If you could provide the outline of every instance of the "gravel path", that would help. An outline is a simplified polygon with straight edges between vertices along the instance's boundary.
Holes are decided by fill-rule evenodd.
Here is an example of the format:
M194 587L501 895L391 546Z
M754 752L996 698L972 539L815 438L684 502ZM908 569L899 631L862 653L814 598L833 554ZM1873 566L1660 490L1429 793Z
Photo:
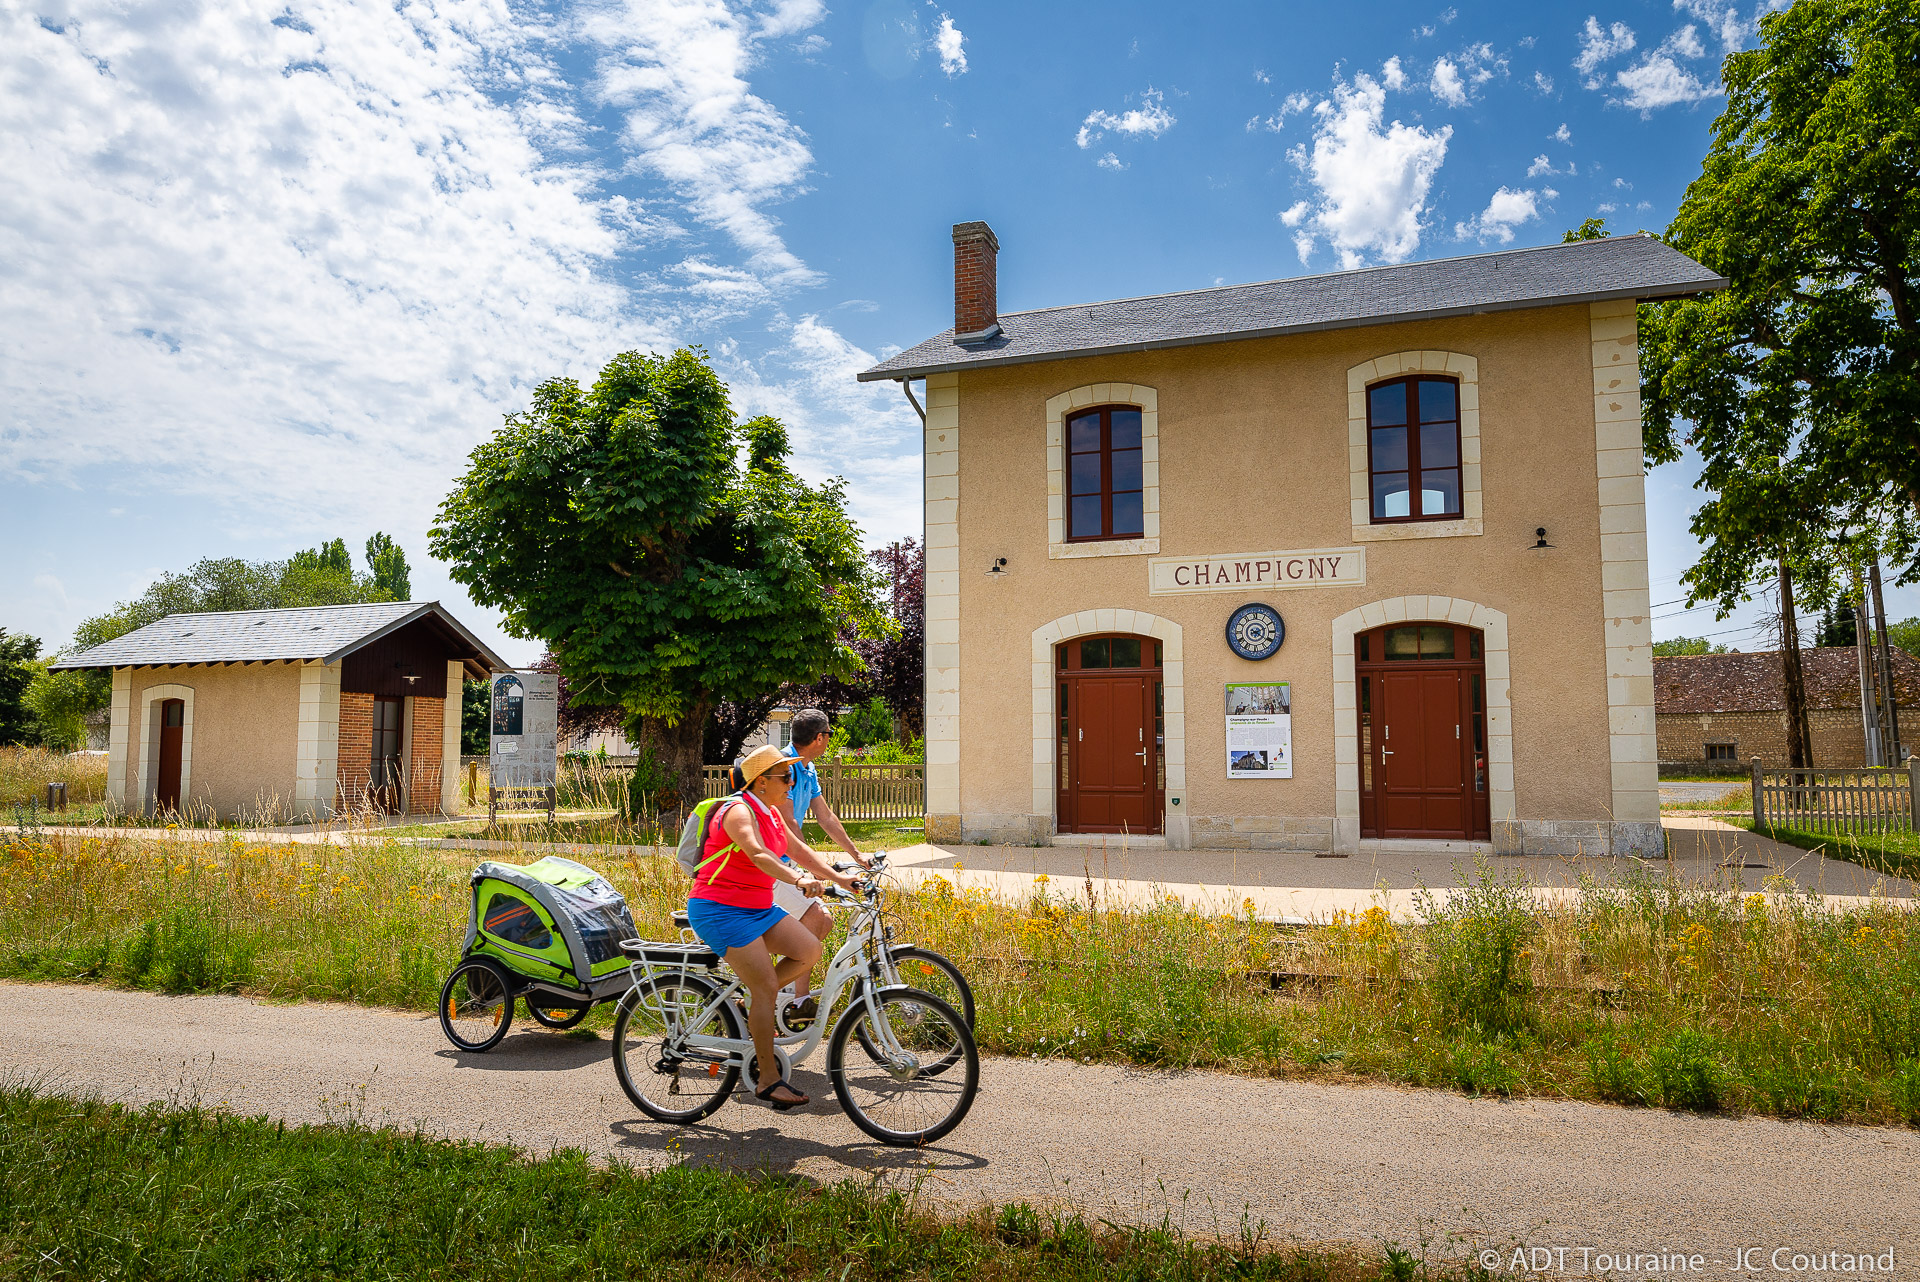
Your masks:
M80 986L0 984L9 1019L0 1068L6 1079L121 1100L183 1099L301 1122L346 1116L543 1149L559 1144L648 1164L686 1158L789 1171L822 1181L871 1173L924 1181L928 1193L957 1202L1065 1199L1110 1217L1154 1221L1168 1210L1192 1232L1237 1232L1243 1212L1281 1239L1415 1242L1453 1238L1473 1247L1570 1247L1570 1273L1586 1249L1700 1252L1719 1276L1779 1276L1767 1269L1730 1273L1736 1248L1895 1252L1896 1276L1920 1278L1920 1132L1706 1117L1551 1101L1497 1102L1444 1093L986 1058L979 1100L965 1123L938 1149L916 1153L871 1145L836 1108L817 1059L794 1075L816 1103L785 1116L737 1099L699 1129L666 1128L639 1116L616 1087L604 1042L580 1041L520 1026L495 1052L471 1057L452 1051L429 1016L332 1004L270 1005L233 997L167 997Z

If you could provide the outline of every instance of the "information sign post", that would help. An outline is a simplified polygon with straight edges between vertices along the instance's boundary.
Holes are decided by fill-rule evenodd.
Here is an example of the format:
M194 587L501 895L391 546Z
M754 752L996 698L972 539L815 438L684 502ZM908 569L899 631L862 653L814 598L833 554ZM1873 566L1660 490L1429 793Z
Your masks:
M529 801L544 806L551 823L557 806L557 674L517 671L493 674L490 680L489 799L489 825L495 823L500 808L517 808Z

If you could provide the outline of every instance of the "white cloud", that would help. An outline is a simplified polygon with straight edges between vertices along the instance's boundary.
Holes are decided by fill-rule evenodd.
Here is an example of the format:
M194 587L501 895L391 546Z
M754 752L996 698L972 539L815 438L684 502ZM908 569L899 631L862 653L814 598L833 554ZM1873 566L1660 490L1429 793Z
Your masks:
M1554 90L1554 81L1542 72L1536 70L1533 76L1534 87L1540 94L1551 94Z
M1508 60L1485 42L1469 47L1462 52L1462 62L1468 74L1468 78L1473 85L1483 85L1497 75L1502 76L1507 74L1509 66Z
M1705 49L1694 25L1688 24L1671 35L1663 44L1666 49L1688 59L1698 59L1704 55Z
M1311 149L1302 144L1288 155L1305 172L1318 193L1310 214L1296 205L1282 219L1296 230L1295 245L1305 263L1317 239L1325 238L1345 268L1360 266L1373 254L1388 262L1402 262L1419 248L1422 218L1433 179L1444 161L1452 127L1431 131L1399 122L1384 123L1385 89L1362 72L1349 83L1337 83L1330 98L1315 105L1316 126Z
M1430 78L1429 89L1434 96L1447 105L1457 107L1465 105L1467 98L1466 90L1455 64L1449 58L1443 57L1436 61Z
M1507 75L1509 68L1508 60L1485 42L1463 48L1452 56L1443 56L1436 60L1429 82L1429 91L1442 102L1456 108L1466 104L1474 90L1498 76Z
M1527 177L1531 178L1555 173L1549 159L1544 153L1535 158L1527 171Z
M1617 177L1612 181L1612 186L1617 189L1631 190L1633 185L1622 177Z
M1114 152L1109 151L1096 161L1098 167L1114 171L1126 170L1127 165L1119 159Z
M1564 121L1550 137L1554 140L1564 143L1570 143L1571 139L1571 135L1569 127Z
M1574 68L1587 78L1587 88L1599 88L1601 82L1593 73L1606 61L1632 50L1636 45L1635 33L1624 23L1616 21L1607 29L1602 29L1596 17L1589 15L1580 36L1580 51L1573 64Z
M1257 115L1249 119L1246 125L1246 130L1251 131L1258 127L1263 127L1271 132L1280 132L1284 127L1287 116L1303 112L1311 106L1311 98L1306 93L1295 93L1287 96L1276 113L1264 119Z
M1253 77L1256 82L1263 85L1271 83L1271 78L1267 72L1263 69L1256 69L1253 73Z
M1476 237L1483 242L1494 240L1504 244L1514 240L1514 228L1538 217L1537 193L1531 189L1511 190L1502 185L1495 193L1486 209L1472 219L1456 224L1455 233L1460 240Z
M0 11L0 158L0 256L10 267L0 279L0 475L21 483L62 479L80 459L139 489L273 508L283 532L370 510L417 548L432 504L470 446L541 377L586 371L617 348L670 341L672 324L637 319L608 269L624 254L675 235L673 226L636 201L604 198L577 157L551 162L540 143L568 151L569 88L539 50L546 33L507 24L489 3L411 6L315 0L290 22L277 2L159 7L130 22L119 4L76 0L58 31L19 9ZM396 514L393 495L429 497Z
M949 78L967 73L968 63L964 48L964 36L947 14L941 13L940 24L935 36L935 46L941 62L942 69Z
M767 102L751 93L746 74L755 61L760 37L793 34L826 13L819 0L782 0L769 16L738 12L721 0L621 0L587 12L578 27L601 52L595 87L604 101L626 112L621 142L634 153L632 167L671 186L697 220L723 232L748 254L754 273L771 288L809 284L819 279L786 246L767 207L798 192L813 159L802 132Z
M1307 216L1311 211L1311 207L1308 201L1299 201L1282 213L1281 220L1284 225L1290 228L1296 228L1302 225Z
M1558 190L1552 187L1548 186L1541 189L1541 196L1550 201L1558 199L1560 194Z
M1603 214L1611 214L1616 212L1617 206L1612 203L1604 203L1596 206L1596 212Z
M1692 102L1719 95L1723 91L1716 85L1704 84L1689 70L1680 66L1668 52L1660 51L1649 55L1636 65L1618 73L1615 82L1625 93L1625 97L1608 101L1640 111L1643 117L1662 107Z
M1387 60L1382 69L1382 82L1389 91L1399 91L1405 88L1407 80L1400 58L1396 55Z
M1741 16L1739 5L1728 0L1674 0L1673 9L1689 14L1705 24L1721 41L1725 49L1730 52L1742 49L1747 36L1757 31L1757 20L1751 23ZM1761 9L1784 7L1780 4L1763 5Z
M1103 110L1095 110L1086 117L1076 136L1076 144L1084 150L1108 131L1134 136L1158 137L1174 126L1176 118L1164 108L1162 92L1149 87L1141 96L1141 105L1117 115Z

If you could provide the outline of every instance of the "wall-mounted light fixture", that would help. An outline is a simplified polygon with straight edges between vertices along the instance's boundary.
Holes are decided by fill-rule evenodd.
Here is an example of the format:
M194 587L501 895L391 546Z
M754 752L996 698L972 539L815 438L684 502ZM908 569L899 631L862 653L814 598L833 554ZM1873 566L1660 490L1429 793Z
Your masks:
M1537 527L1536 532L1536 542L1529 546L1534 550L1552 549L1554 546L1546 540L1546 527Z
M394 667L401 672L402 679L410 685L417 682L421 679L419 674L410 667L399 661L395 661Z
M992 562L987 573L991 576L1002 576L1006 574L1007 558L1001 556Z

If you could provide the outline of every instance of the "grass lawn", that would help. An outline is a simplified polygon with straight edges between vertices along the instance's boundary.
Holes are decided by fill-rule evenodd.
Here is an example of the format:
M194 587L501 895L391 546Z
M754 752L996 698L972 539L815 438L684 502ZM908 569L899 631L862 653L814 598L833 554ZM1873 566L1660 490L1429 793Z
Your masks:
M918 892L891 895L897 937L953 957L971 977L978 1001L977 1038L986 1052L1338 1080L1875 1123L1920 1123L1920 915L1889 901L1836 910L1786 884L1747 895L1647 873L1619 888L1589 884L1543 908L1517 877L1466 869L1463 894L1423 902L1417 922L1393 922L1378 908L1309 928L1200 912L1168 900L1146 911L1064 901L1050 882L1017 905L931 877ZM465 933L470 856L394 840L335 845L158 842L135 831L92 836L0 836L0 977L98 982L173 992L234 992L278 999L332 999L431 1010ZM669 858L608 854L590 861L626 896L642 934L671 939L670 914L685 902L686 880ZM484 858L531 863L538 851L507 849Z
M1820 852L1830 858L1850 861L1876 871L1909 878L1920 878L1920 837L1911 832L1897 831L1848 837L1840 837L1781 826L1768 825L1759 830L1761 834L1777 841L1803 849ZM1730 824L1749 831L1755 830L1750 816L1727 818Z
M573 1150L531 1159L511 1149L357 1126L295 1127L194 1109L127 1108L42 1096L17 1088L0 1090L0 1276L40 1279L163 1278L511 1279L520 1282L696 1278L1006 1280L1292 1280L1324 1282L1488 1277L1479 1269L1429 1264L1398 1248L1367 1252L1272 1245L1256 1224L1228 1243L1195 1240L1171 1224L1134 1230L1016 1203L943 1219L913 1196L850 1181L819 1188L805 1180L676 1166L655 1172L595 1167Z

